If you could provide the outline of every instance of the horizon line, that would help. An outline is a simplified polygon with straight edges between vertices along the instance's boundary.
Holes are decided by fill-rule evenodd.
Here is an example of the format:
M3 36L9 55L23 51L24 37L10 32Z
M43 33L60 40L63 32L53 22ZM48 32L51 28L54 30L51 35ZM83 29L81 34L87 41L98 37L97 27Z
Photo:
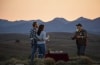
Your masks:
M41 19L23 19L15 20L11 20L0 18L0 20L6 20L10 22L21 21L21 20L26 21L34 20L38 21L36 20L41 20L43 22L49 22L57 18L63 18L67 21L71 22L79 19L79 18L83 18L91 20L96 20L94 19L100 18L100 17L91 18L80 16L81 17L77 17L77 18L73 20L69 20L63 17L56 17L48 21L44 21Z

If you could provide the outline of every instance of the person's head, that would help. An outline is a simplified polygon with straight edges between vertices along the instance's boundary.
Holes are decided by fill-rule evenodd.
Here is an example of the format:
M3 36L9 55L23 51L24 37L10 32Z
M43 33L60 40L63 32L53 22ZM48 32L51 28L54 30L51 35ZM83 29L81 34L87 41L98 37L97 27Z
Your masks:
M37 36L38 34L39 36L44 29L44 25L42 23L41 26L40 24L37 32Z
M38 28L38 26L37 22L33 22L32 26L33 24L33 27Z
M79 31L83 29L82 27L82 23L81 25L80 23L76 25L78 30L79 30Z

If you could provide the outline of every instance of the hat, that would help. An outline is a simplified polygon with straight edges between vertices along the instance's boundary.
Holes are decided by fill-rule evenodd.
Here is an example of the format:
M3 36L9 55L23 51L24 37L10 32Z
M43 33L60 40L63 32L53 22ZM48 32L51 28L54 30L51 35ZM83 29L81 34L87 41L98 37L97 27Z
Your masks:
M78 23L80 24L75 25L78 26L82 26L82 24Z

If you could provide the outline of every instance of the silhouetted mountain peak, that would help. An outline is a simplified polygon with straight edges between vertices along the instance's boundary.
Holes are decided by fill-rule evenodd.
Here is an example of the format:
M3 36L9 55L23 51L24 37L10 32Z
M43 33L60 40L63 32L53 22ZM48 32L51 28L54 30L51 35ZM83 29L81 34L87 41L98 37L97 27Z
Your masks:
M0 19L0 22L10 22L8 20L4 19Z
M48 22L55 23L64 23L65 24L69 22L68 20L67 22L67 20L63 18L57 18L59 17L55 18L52 20Z
M85 21L83 20L92 21L90 19L83 17L80 17L74 21Z
M100 17L96 18L92 21L100 21Z
M99 21L100 21L100 17L97 18L93 20L82 17L78 18L79 19L72 21L74 22L67 21L66 19L62 18L55 18L49 22L42 22L44 21L37 19L39 20L21 20L13 21L13 24L10 20L8 23L8 20L2 19L0 19L0 33L29 33L29 32L32 27L32 23L36 21L40 24L44 24L45 26L45 30L48 32L74 32L75 28L75 25L79 23L81 23L84 27L85 29L86 27L86 30L90 31L97 34L99 31L100 33L100 28L99 30L100 26ZM94 22L91 22L92 21Z
M53 21L68 21L64 18L54 18Z

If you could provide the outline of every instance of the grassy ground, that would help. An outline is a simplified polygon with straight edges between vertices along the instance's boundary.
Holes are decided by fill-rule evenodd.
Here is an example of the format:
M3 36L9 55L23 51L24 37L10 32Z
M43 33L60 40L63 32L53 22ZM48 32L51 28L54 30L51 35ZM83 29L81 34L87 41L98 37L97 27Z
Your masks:
M29 37L28 35L20 34L0 34L0 61L11 58L12 57L23 59L27 59L30 55L31 53L31 49ZM68 53L69 57L72 58L77 56L76 54L77 48L76 50L76 45L74 40L71 40L71 37L74 35L70 33L62 33L58 32L60 33L48 33L50 36L50 41L49 41L46 43L47 47L47 49L49 49L53 51L64 51L64 53ZM100 50L99 52L100 46L100 36L89 34L88 42L86 51L86 55L94 60L100 61ZM19 42L16 42L16 40L19 40Z

